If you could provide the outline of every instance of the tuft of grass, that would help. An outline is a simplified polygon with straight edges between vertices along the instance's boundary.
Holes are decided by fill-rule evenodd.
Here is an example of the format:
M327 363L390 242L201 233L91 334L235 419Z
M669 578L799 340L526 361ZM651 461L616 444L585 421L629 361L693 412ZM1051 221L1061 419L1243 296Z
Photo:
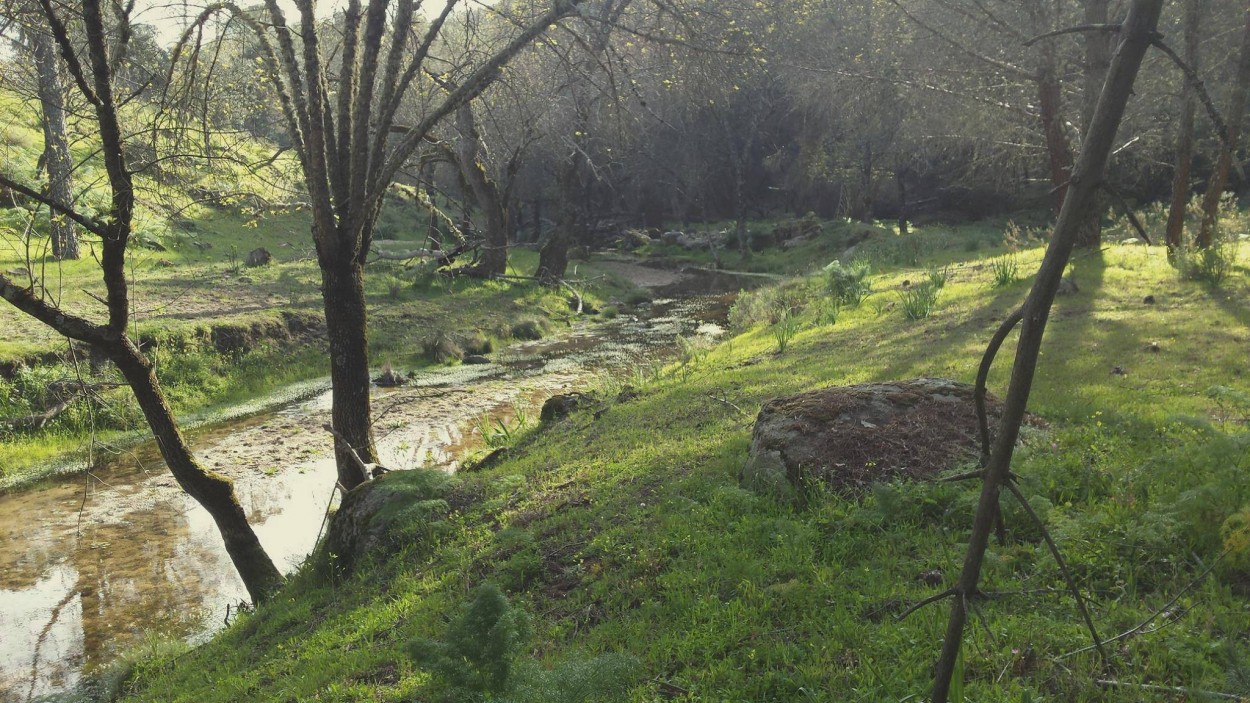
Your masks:
M906 317L910 320L916 321L929 317L935 306L940 291L938 287L929 282L927 282L902 291L898 293L900 305Z
M781 313L780 318L773 327L773 333L776 344L778 354L784 354L789 346L790 342L797 334L799 330L798 316L792 308L785 308Z
M1239 257L1239 245L1237 241L1220 238L1207 248L1184 247L1176 253L1175 264L1182 279L1205 283L1217 288L1223 285L1232 271Z
M1019 260L1016 254L1012 253L989 260L989 266L991 277L991 287L998 288L1009 286L1019 280Z

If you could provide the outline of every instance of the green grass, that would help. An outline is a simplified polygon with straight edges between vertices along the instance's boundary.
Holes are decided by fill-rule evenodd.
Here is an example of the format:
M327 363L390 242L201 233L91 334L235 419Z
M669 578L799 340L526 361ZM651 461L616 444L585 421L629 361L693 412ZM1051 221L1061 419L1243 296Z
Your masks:
M930 375L972 380L983 345L999 322L1026 294L1025 286L990 287L991 269L971 252L942 249L923 263L950 266L940 305L919 321L871 302L893 299L903 280L923 280L924 268L880 268L868 305L842 309L835 327L821 324L823 305L808 305L783 357L766 319L693 361L698 372L654 375L639 397L595 417L585 413L535 434L493 470L457 477L459 494L477 497L429 535L344 581L327 581L310 568L281 595L210 642L177 656L158 654L134 665L128 701L438 701L442 685L408 655L411 641L444 638L451 620L483 582L495 582L528 617L535 632L526 656L546 670L607 652L629 654L641 668L624 700L889 701L924 698L944 625L946 607L930 606L897 623L895 613L954 582L976 498L969 484L884 484L857 501L827 494L801 510L743 490L737 483L756 409L769 397L830 385ZM1113 245L1103 255L1080 255L1072 268L1081 292L1058 299L1030 406L1047 424L1026 432L1015 467L1029 496L1065 551L1105 636L1130 628L1182 590L1222 550L1221 523L1250 503L1250 486L1244 479L1250 440L1238 422L1250 408L1229 408L1248 392L1244 356L1250 336L1250 295L1243 275L1216 290L1179 279L1159 250ZM1058 658L1088 641L1038 532L1015 506L1004 504L1011 540L993 548L985 566L985 589L1005 594L980 604L964 645L962 683L968 700L1175 700L1137 688L1102 689L1091 682L1102 674L1093 655ZM1220 568L1183 597L1173 622L1113 647L1115 679L1245 694L1248 640L1243 573ZM991 388L1002 392L1010 365L1004 357L991 375ZM916 578L929 569L943 569L942 585L926 586ZM1040 250L1019 253L1022 272L1036 269ZM819 297L820 283L797 287Z

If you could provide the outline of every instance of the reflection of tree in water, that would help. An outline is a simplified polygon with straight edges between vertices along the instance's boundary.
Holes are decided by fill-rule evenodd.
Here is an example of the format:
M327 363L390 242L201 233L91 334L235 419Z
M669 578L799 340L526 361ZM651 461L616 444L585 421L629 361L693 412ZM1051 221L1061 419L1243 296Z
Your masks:
M165 510L144 510L130 514L127 521L93 525L85 523L81 536L65 535L73 541L69 561L51 568L73 573L74 584L48 613L47 619L30 646L31 658L25 700L75 686L81 674L109 662L118 651L136 645L147 632L183 638L201 626L199 603L208 597L208 591L221 580L220 570L228 567L207 543L216 536L210 531L193 534L190 528L194 520L171 506ZM46 579L50 572L46 567L42 580L21 590L48 590L63 579ZM68 635L67 640L48 652L50 638ZM68 607L79 603L78 622L71 622Z

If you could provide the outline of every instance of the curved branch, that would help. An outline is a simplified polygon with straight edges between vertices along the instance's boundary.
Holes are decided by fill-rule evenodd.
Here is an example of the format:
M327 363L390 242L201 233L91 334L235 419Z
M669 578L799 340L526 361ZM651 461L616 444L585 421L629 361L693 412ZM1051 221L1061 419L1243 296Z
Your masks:
M14 181L0 174L0 186L10 189L39 202L67 217L94 234L103 237L106 231L104 225L95 219L87 217L69 207L58 202L39 192Z
M994 360L999 350L1009 334L1022 321L1024 308L1021 307L1009 314L992 337L982 358L976 379L974 394L982 452L980 464L984 468L988 463L991 450L986 403L986 383Z
M1225 150L1230 152L1234 151L1236 147L1232 140L1229 127L1222 117L1205 87L1205 83L1192 67L1187 64L1175 51L1160 38L1156 37L1151 45L1163 52L1182 72L1187 80L1195 90L1205 109ZM1231 162L1243 181L1247 180L1246 175L1239 161L1234 157Z

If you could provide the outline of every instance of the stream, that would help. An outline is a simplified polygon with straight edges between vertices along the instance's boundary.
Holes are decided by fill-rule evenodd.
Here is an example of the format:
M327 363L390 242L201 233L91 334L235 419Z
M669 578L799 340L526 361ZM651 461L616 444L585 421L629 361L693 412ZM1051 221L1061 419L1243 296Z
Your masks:
M126 452L97 459L92 472L65 478L38 488L0 496L0 703L23 703L75 692L91 673L154 636L201 642L222 627L230 611L248 599L209 515L177 487L151 442ZM559 336L500 349L488 365L423 368L403 388L374 390L375 427L382 464L396 470L432 465L453 472L466 453L482 445L477 423L512 420L520 413L536 421L540 404L549 395L590 387L604 374L625 374L675 357L678 335L715 337L732 295L703 295L675 300L658 300L641 311L600 324L578 323ZM293 571L311 551L334 495L335 471L330 439L322 426L329 418L329 391L251 417L187 433L201 463L234 478L239 497L267 551L283 571Z

